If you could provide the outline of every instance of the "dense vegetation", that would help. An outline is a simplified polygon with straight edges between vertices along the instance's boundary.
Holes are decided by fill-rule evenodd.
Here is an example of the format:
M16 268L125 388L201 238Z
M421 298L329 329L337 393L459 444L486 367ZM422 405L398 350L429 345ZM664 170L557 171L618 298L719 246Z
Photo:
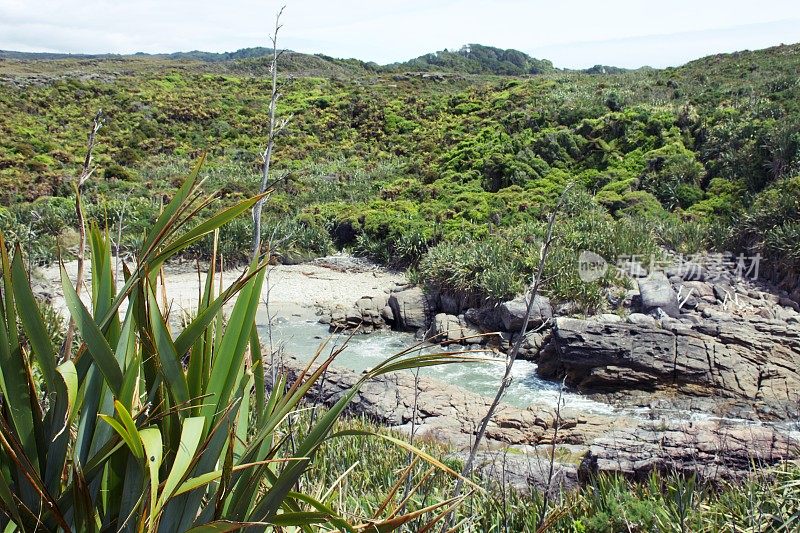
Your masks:
M407 469L409 448L369 423L337 419L348 397L330 411L298 412L303 389L278 387L267 396L253 319L263 264L255 265L233 290L216 295L209 280L201 308L178 337L171 335L156 293L159 266L178 253L246 261L251 231L245 212L252 202L267 124L266 60L256 53L220 59L199 57L76 58L40 61L0 60L0 230L21 248L3 257L0 308L0 383L3 399L0 453L0 505L4 518L30 530L184 530L194 524L224 530L246 522L284 526L325 523L340 528L378 523L387 531L406 519L418 531L456 502L459 526L481 531L534 530L541 522L542 494L521 495L502 487L472 493L464 502L447 501L458 462L443 446L422 442L413 468ZM795 280L800 266L800 46L706 58L674 70L621 72L599 67L588 73L560 72L509 52L472 45L469 49L432 55L401 65L383 67L316 56L286 54L279 113L292 119L278 142L274 163L278 182L266 207L265 236L277 242L281 260L294 261L344 248L411 271L417 279L432 286L500 300L518 292L534 266L546 214L571 182L545 289L559 300L575 300L588 309L604 306L603 289L625 285L611 273L591 285L578 281L574 264L578 250L589 249L608 257L659 254L662 246L681 252L728 248L765 254L777 279ZM577 492L552 499L544 524L558 531L794 531L799 517L798 471L788 468L761 474L740 486L706 487L688 478L655 476L643 484L602 476ZM84 307L65 276L63 288L77 326L77 342L57 349L64 338L56 315L34 301L25 266L73 254L77 241L73 184L84 155L86 129L98 107L106 114L96 153L97 170L84 191L93 266L91 312ZM202 187L217 192L219 212L183 205L201 185L195 174L181 190L183 168L201 152L208 152ZM371 373L462 359L440 355L422 360L393 359ZM112 250L133 259L122 281L110 274ZM219 313L223 301L238 298L226 324ZM414 488L407 502L401 504L406 475ZM130 305L122 322L114 312L124 300Z
M713 248L761 254L768 259L774 279L792 287L798 275L800 139L799 45L705 58L678 68L590 74L528 68L530 60L505 51L472 45L464 50L427 56L427 62L383 67L302 54L285 55L278 115L292 118L278 141L273 168L283 180L269 203L265 230L281 237L283 260L299 260L343 247L394 266L409 267L428 283L496 298L512 296L530 269L530 250L543 218L567 183L575 183L569 224L559 230L562 264L550 294L592 308L602 305L602 287L618 284L611 275L588 287L577 282L570 262L579 248L590 247L608 256L658 253L661 246L688 253ZM267 59L254 53L254 57L206 62L152 57L43 61L0 61L0 126L0 221L8 234L25 244L34 261L53 260L58 242L66 252L74 242L71 179L84 156L85 130L96 109L103 108L107 121L99 136L97 171L86 192L97 202L89 216L103 227L125 226L122 250L131 249L175 187L174 174L201 151L209 151L208 181L229 203L255 192L260 151L266 136L268 98ZM229 259L244 258L249 227L244 219L224 230L222 251ZM472 73L500 72L492 61L523 65L523 72L546 72L532 76L492 76ZM443 74L427 75L408 71L440 66ZM480 243L485 252L470 262L472 243ZM504 273L486 274L486 265L496 265ZM208 240L192 250L208 254Z
M368 421L340 417L360 385L371 377L425 365L468 363L468 357L451 354L397 354L368 372L331 409L300 403L342 348L292 382L282 375L270 379L254 322L267 260L256 263L226 291L215 292L216 254L212 254L199 308L176 337L170 331L168 311L159 304L160 266L193 243L246 213L255 201L247 198L193 226L188 224L207 199L197 194L198 172L193 172L145 235L121 282L112 272L111 240L95 226L90 229L92 276L89 311L62 269L62 288L79 340L69 343L61 317L35 300L19 247L11 257L0 234L0 521L5 531L236 531L245 530L432 531L448 509L455 512L455 531L553 531L576 532L635 531L794 531L800 514L800 479L796 466L785 465L757 473L740 484L705 485L690 477L653 474L644 482L633 483L617 476L598 476L574 492L545 495L537 491L518 492L491 478L472 477L466 497L452 500L453 480L462 459L444 444L417 439L416 446ZM228 320L222 316L222 304L236 300ZM554 448L551 452L566 462L571 452ZM122 319L118 312L123 301L128 304Z

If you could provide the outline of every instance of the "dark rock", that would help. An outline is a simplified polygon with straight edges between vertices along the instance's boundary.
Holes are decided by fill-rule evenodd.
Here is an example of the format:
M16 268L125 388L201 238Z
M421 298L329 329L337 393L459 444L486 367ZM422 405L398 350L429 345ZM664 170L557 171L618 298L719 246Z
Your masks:
M713 289L714 295L719 302L724 302L733 297L734 291L730 284L725 282L718 282L713 285Z
M800 312L800 304L793 300L787 297L783 297L779 299L779 304L784 307L792 309L796 312Z
M686 281L705 281L709 275L708 270L702 265L693 262L687 261L666 269L665 274L669 277L675 276Z
M500 317L502 321L504 330L509 331L519 331L523 326L527 312L529 299L525 297L519 297L512 300L500 304ZM532 312L526 328L537 327L553 317L553 311L549 299L541 295L536 295L533 302Z
M415 330L426 327L432 310L429 299L420 287L410 287L390 293L388 303L394 317L395 327L402 330Z
M569 316L579 314L583 312L583 307L576 302L572 301L568 301L560 303L555 307L554 311L554 315L559 316Z
M488 305L480 307L468 309L464 314L466 320L477 326L485 333L500 331L503 327L503 323L500 314L499 306L493 305Z
M650 277L638 280L639 291L641 296L641 306L643 312L649 312L657 308L661 309L670 316L675 317L679 315L677 296L668 280L661 274L655 274Z

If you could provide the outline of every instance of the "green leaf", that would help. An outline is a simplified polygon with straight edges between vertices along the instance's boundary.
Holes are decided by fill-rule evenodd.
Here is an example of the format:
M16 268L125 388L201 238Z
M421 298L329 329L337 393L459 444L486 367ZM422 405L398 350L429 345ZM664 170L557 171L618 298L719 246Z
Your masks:
M203 435L205 420L203 417L188 417L183 422L179 445L170 471L159 499L158 509L162 508L167 501L173 496L173 494L186 474L196 452Z
M74 409L76 405L78 391L79 387L77 371L73 362L69 360L57 367L57 371L63 380L67 390L69 411L67 420L64 421L68 424L71 421L75 413Z
M157 349L160 368L175 404L185 404L189 402L189 393L187 381L179 357L160 311L158 304L152 290L147 290L148 296L150 321L153 337Z
M47 414L46 421L48 432L47 450L44 481L48 491L52 494L58 494L61 484L61 479L66 463L66 458L70 434L70 428L78 391L78 378L74 363L68 360L57 368L56 389L52 397L52 404Z
M121 436L137 459L143 459L144 455L144 449L138 431L130 414L127 410L119 401L115 401L114 403L120 422L107 415L98 415L105 421Z
M221 520L195 527L187 531L187 533L226 533L243 529L249 526L264 526L267 524L240 522L223 521Z
M187 247L197 242L217 229L231 221L235 218L251 209L256 202L266 195L260 195L242 201L235 205L223 210L179 237L173 242L167 245L152 261L152 265L160 265L167 259Z
M250 338L250 348L251 354L252 370L254 377L254 391L255 399L256 421L257 426L260 426L266 416L266 393L265 372L262 355L260 341L258 334L257 327L254 321L251 329Z
M485 492L482 488L453 470L437 459L426 452L401 439L378 432L365 430L350 429L337 432L329 436L328 440L339 438L345 436L371 436L380 438L388 441L400 447L452 476L460 478L466 483L478 491Z
M123 440L128 447L132 452L137 448L133 439L127 432L123 424L122 424L112 417L104 414L101 414L97 416L111 426L114 430Z
M5 320L0 320L0 389L10 412L10 419L25 452L33 465L39 466L36 438L34 428L34 412L32 407L30 393L32 386L29 380L29 374L18 345L16 350L13 350L13 343L10 339Z
M206 154L202 153L189 175L168 205L164 209L149 231L142 247L140 257L146 257L148 251L156 246L159 240L164 237L166 230L171 223L174 224L174 217L184 205L189 196L196 187L199 173L205 161Z
M157 427L149 427L139 431L139 436L143 444L145 451L145 460L148 466L150 481L150 513L149 518L152 524L156 519L156 507L158 495L159 477L159 471L162 460L163 448L161 432Z
M110 345L78 296L69 278L65 269L62 264L61 271L62 286L66 304L87 347L92 358L105 379L106 383L115 396L119 396L123 380L123 376Z
M50 341L50 337L44 324L38 305L31 289L30 282L22 262L22 254L18 246L12 264L12 284L19 317L31 347L34 356L42 371L47 392L55 391L56 367L56 352Z
M265 271L262 267L255 276L247 282L239 294L229 319L227 328L222 336L222 341L219 349L215 351L211 372L206 392L208 396L206 405L200 412L205 416L211 418L217 413L225 409L228 404L231 394L236 389L236 382L241 373L244 352L249 341L251 329L260 297Z
M280 527L285 527L300 526L324 523L328 521L330 517L327 513L319 512L289 512L276 515L266 520L270 524Z
M173 497L186 493L206 485L219 478L223 475L223 470L216 470L211 472L210 472L188 479L177 488L173 494Z

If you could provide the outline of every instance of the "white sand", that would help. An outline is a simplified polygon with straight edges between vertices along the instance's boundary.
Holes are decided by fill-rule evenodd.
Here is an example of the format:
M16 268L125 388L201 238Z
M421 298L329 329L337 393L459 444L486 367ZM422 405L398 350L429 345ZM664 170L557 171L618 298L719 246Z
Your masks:
M268 293L270 314L275 316L311 318L320 310L338 305L350 306L362 296L382 294L406 280L403 274L389 271L343 255L338 255L299 265L279 265L269 267L268 278L262 293L262 300L266 302ZM172 310L170 316L173 321L179 319L182 310L190 312L197 307L199 280L195 265L190 263L166 265L165 270L167 296ZM56 264L39 270L35 274L36 286L53 295L54 308L64 313L66 309L61 289L59 269ZM225 270L222 277L225 288L238 278L244 268ZM65 265L70 278L74 281L77 275L77 262L73 261ZM90 273L87 273L86 285L82 297L87 303L90 290ZM259 312L265 319L265 309L263 305ZM201 275L205 281L205 271Z

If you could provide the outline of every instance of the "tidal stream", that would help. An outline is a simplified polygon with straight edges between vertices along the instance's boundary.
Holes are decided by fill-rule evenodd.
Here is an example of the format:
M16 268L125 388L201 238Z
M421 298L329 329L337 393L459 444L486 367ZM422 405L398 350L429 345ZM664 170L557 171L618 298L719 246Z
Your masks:
M381 331L366 335L360 334L354 335L333 365L359 372L374 367L390 356L418 344L412 334L389 331ZM494 356L495 362L458 363L420 369L420 375L431 377L449 385L459 386L471 392L490 397L495 395L504 371L504 358ZM507 404L522 408L545 405L555 407L561 385L540 379L536 374L536 364L529 361L517 359L512 370L512 382L503 399ZM312 320L279 318L273 326L272 339L274 349L282 347L285 353L295 356L302 361L308 360L316 351L321 343L330 337L327 327ZM607 414L616 412L612 406L586 398L577 393L565 390L562 395L563 405L576 411ZM456 345L445 348L434 345L426 345L420 349L425 353L463 349ZM347 340L347 335L333 335L324 355L328 354L332 346L341 344ZM268 328L260 325L260 333L264 343L269 343ZM492 357L491 352L474 352L477 357Z

